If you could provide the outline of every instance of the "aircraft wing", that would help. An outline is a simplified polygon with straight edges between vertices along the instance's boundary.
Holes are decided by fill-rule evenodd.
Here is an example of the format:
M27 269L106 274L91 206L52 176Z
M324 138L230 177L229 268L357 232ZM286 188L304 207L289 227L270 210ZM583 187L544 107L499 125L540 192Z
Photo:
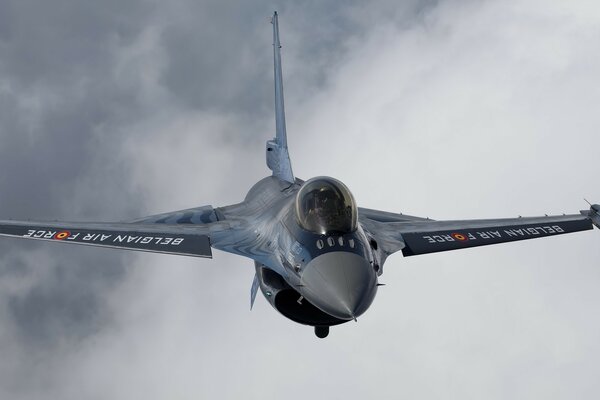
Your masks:
M583 211L579 214L552 216L498 219L462 220L447 221L421 220L394 222L381 222L363 216L359 218L368 232L375 240L382 242L381 246L386 255L402 250L404 256L410 256L445 251L551 236L593 229L593 225L599 226L600 222L600 215L594 204L590 211Z
M217 222L213 224L198 225L131 223L82 223L26 221L0 220L0 236L39 240L123 249L212 258L210 234L222 232L230 228L227 223Z

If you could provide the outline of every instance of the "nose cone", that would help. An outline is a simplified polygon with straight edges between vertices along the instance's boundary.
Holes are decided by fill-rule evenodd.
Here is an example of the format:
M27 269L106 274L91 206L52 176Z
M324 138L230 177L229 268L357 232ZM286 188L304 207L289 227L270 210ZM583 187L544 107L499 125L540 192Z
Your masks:
M372 302L376 293L376 275L369 262L359 255L347 252L333 252L320 255L311 261L305 268L301 277L301 282L304 286L305 297L319 309L339 319L348 320L354 319L366 311Z

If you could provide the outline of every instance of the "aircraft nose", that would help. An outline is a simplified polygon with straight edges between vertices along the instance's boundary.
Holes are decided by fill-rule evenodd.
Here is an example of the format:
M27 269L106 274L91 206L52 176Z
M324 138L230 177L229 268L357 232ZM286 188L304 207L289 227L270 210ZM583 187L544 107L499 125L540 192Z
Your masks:
M366 311L374 299L377 287L376 275L369 262L359 255L347 252L331 252L319 256L309 262L301 275L301 281L308 300L323 311L339 319L348 320L354 319Z

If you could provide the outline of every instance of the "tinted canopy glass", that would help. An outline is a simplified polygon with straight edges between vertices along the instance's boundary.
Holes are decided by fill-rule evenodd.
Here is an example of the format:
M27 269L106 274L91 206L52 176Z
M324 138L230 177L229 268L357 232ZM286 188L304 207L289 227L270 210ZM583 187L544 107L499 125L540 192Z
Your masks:
M353 196L345 185L338 180L328 177L318 177L307 181L298 192L296 199L296 211L298 222L303 229L316 233L322 234L335 233L346 233L354 231L357 226L357 208Z

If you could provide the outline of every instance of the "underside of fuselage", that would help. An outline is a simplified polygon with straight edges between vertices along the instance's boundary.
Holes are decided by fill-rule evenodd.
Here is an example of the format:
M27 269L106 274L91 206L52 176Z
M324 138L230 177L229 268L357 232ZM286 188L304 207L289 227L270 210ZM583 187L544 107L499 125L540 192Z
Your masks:
M283 277L266 267L257 264L256 271L260 286L261 291L269 303L284 316L293 321L301 324L313 326L333 326L349 321L337 318L324 312L314 305L288 284Z
M256 271L260 289L269 304L287 318L297 323L314 327L315 334L320 338L324 338L328 336L330 327L350 321L350 319L341 319L329 314L313 304L300 293L288 284L283 277L268 268L257 264ZM373 298L372 296L368 302L367 309Z

